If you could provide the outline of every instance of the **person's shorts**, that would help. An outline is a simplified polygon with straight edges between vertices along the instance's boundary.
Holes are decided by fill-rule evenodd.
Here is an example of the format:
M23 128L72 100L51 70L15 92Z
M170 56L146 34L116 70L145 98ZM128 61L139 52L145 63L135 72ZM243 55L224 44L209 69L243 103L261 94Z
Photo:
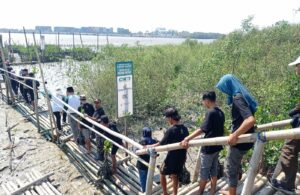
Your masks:
M91 133L89 129L82 128L81 130L83 137L84 135L85 140L89 140L90 139L90 135Z
M214 152L216 153L208 154L201 153L200 158L201 165L200 170L200 176L201 180L207 180L211 178L212 177L216 177L218 173L218 162L219 152Z
M177 175L182 172L184 163L177 162L169 163L163 162L163 163L160 168L160 173L163 175L173 175L171 174Z
M119 148L116 146L114 145L112 146L111 155L116 155L117 152Z

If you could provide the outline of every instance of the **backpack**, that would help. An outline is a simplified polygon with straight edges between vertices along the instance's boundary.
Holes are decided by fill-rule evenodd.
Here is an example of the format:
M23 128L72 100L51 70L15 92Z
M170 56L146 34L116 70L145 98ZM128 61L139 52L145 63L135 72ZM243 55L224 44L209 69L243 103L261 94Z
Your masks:
M184 164L183 169L181 172L181 173L178 174L178 179L181 184L186 185L190 183L191 183L190 174L186 167L185 166Z

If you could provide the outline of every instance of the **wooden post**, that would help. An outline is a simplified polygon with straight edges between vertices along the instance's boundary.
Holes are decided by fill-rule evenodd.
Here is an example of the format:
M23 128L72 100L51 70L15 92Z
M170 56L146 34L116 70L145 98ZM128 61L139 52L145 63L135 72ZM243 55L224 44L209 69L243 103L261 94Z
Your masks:
M157 153L154 151L156 150L152 150L150 155L150 159L148 171L147 177L146 190L146 195L150 195L152 194L153 178L155 170L155 168Z
M58 44L57 42L59 49L60 47L60 33L58 31Z
M82 38L81 33L79 33L80 37L81 45L82 48L83 46L83 42Z
M201 155L201 148L200 146L198 151L196 164L193 177L192 182L194 182L192 183L197 182L198 178L201 165L200 157Z
M39 133L40 131L40 123L39 119L38 106L38 96L36 82L35 80L32 80L33 84L34 98L34 109L36 117L37 124L38 130Z
M108 33L106 37L107 45L109 45Z
M75 45L75 41L74 32L73 34L73 38L72 36L73 40L73 57L74 59L74 55Z
M40 70L42 81L43 86L45 93L47 105L48 106L49 116L51 130L53 142L54 140L55 142L57 133L54 133L54 129L55 128L56 130L56 126L54 122L55 121L54 118L51 105L50 103L48 91L46 87L45 82L43 71L41 64L41 60L37 49L36 44L35 34L33 32L34 46L36 47L34 47L38 62ZM54 128L53 127L53 122L54 124Z
M30 53L27 37L25 27L23 27L23 31L24 33L26 46L28 54L30 58L30 60L28 61L32 61L31 51Z
M11 34L9 30L9 48L8 46L9 50L8 55L9 62L12 62L12 55L11 57L12 53L11 40Z
M98 53L99 45L99 34L97 32L97 45L96 50Z
M264 142L259 139L256 142L253 154L251 158L249 166L250 166L247 173L247 177L244 183L244 186L241 194L244 195L251 195L252 193L253 186L254 182L254 180L258 171L258 170L264 147Z
M14 103L15 101L14 95L12 89L11 82L8 72L6 72L7 71L7 67L5 63L5 57L4 52L2 39L2 35L0 35L0 49L2 61L3 67L5 71L4 71L4 74L6 86L6 94L8 102L8 104ZM10 103L10 100L9 95L11 98L12 103L11 101Z

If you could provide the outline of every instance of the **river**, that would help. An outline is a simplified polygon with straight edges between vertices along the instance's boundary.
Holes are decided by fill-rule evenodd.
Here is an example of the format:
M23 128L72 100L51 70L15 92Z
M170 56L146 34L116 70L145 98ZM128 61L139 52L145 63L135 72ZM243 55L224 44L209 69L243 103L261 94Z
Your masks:
M183 38L169 38L147 37L133 37L111 36L99 36L98 41L98 45L106 45L107 42L114 45L119 46L123 44L127 44L130 46L136 45L138 43L141 45L153 45L176 44L181 44L187 39ZM60 45L65 46L71 46L73 43L73 35L59 35L59 40L57 34L45 34L45 44L58 44L58 39ZM26 43L24 34L20 33L11 33L11 44L18 44L25 45ZM93 35L82 35L82 45L97 46L97 36ZM4 44L9 44L9 33L0 33L3 37ZM81 40L79 35L74 35L74 41L75 45L81 45ZM27 39L29 44L33 44L34 42L32 33L27 33ZM206 43L211 43L215 39L194 39L199 42ZM36 39L39 44L40 41L40 35L36 33Z

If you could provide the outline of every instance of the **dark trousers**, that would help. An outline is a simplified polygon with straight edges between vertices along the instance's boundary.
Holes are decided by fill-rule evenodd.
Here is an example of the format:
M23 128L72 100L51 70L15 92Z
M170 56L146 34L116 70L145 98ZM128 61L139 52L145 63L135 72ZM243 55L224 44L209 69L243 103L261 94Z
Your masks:
M66 124L67 115L66 111L63 111L63 122L65 122Z
M296 176L298 169L298 155L300 151L300 141L299 139L297 140L288 140L283 146L281 150L281 154L278 162L275 169L274 174L272 179L275 179L277 176L276 172L278 173L281 169L284 174L285 174L285 178L281 180L282 183L286 188L291 189L295 189L295 182Z
M15 95L18 95L18 91L19 83L18 85L17 81L13 80L11 80L11 83L13 91Z
M61 123L61 113L59 112L53 112L54 115L56 119L56 123L58 130L62 130Z

